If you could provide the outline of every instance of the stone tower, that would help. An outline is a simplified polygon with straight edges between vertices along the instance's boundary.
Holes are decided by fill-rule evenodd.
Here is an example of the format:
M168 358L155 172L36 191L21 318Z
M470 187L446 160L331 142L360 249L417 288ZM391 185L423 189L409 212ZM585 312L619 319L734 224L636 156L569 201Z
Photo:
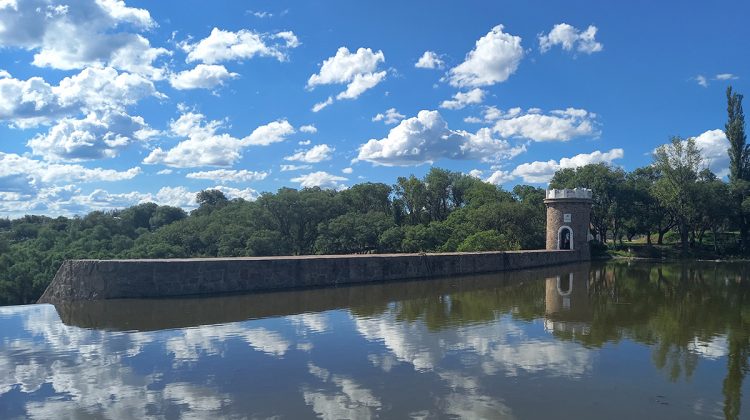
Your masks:
M577 189L547 190L544 202L547 208L546 250L552 250L567 249L579 251L581 260L590 260L589 237L589 230L592 201L592 191L588 189L575 188Z

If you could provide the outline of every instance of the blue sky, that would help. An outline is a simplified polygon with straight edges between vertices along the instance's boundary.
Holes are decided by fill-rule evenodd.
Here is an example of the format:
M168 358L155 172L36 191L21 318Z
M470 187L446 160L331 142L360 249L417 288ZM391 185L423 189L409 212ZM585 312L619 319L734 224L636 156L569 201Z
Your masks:
M192 208L196 191L218 187L229 196L250 199L283 186L341 188L365 181L392 183L397 176L424 174L433 165L470 174L509 188L521 182L544 186L556 169L605 161L629 170L650 163L650 152L673 135L697 138L709 167L722 176L726 171L725 90L729 83L742 93L747 93L749 4L740 1L682 2L677 6L660 2L440 2L428 1L374 2L328 1L292 2L52 0L0 0L0 215L13 217L25 214L74 214L149 201Z

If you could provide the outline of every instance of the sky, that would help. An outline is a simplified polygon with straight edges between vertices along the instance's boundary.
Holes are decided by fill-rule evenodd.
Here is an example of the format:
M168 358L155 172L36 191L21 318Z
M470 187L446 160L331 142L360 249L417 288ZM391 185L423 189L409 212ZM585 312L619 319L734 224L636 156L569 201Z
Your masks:
M674 136L695 137L708 167L722 177L727 174L726 105L725 90L729 84L741 93L749 93L750 46L750 3L741 1L626 2L450 1L236 1L0 0L0 217L17 217L25 214L72 215L124 207L148 201L192 209L197 191L217 187L230 198L255 199L260 193L284 187L346 188L359 182L394 182L398 176L423 175L433 166L469 174L509 189L518 183L544 187L557 169L602 162L629 170L651 163L651 152Z

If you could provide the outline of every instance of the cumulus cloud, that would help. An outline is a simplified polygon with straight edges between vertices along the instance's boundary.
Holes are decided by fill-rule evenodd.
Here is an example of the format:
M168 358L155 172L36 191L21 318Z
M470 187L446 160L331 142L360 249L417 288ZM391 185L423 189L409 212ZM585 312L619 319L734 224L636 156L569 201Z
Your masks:
M405 115L401 114L394 108L390 108L384 112L386 113L379 113L372 118L372 122L382 121L386 124L390 125L391 124L396 124L405 118Z
M155 149L142 161L146 164L162 164L175 167L230 166L240 159L242 150L249 146L263 146L282 141L289 135L295 132L294 128L285 120L275 121L257 128L252 133L246 137L239 139L225 133L217 133L218 129L222 127L222 121L206 121L204 115L193 112L186 112L170 124L170 130L173 135L187 138L179 142L175 147L165 151L159 147Z
M278 120L256 128L250 135L243 140L247 145L262 146L266 146L275 143L281 142L285 140L287 136L295 133L293 126L286 120Z
M451 85L457 87L479 87L492 85L503 82L509 78L517 69L524 54L521 44L521 37L503 33L504 25L497 25L488 33L477 41L474 49L468 53L464 61L449 71L448 78Z
M340 183L349 179L347 178L338 176L322 171L318 171L299 176L290 180L299 183L303 188L316 187L327 189L334 189L338 190L345 189L346 185Z
M523 146L513 147L506 141L493 138L490 129L482 128L475 134L464 131L449 130L447 123L437 111L422 110L417 116L404 120L390 131L387 137L379 140L373 139L360 146L357 160L367 161L375 164L389 166L407 166L433 162L439 159L477 159L487 162L492 162L517 155L525 150Z
M318 163L326 160L330 160L335 149L325 144L319 144L307 150L300 150L292 155L284 157L285 160L292 161L296 161L308 163Z
M597 151L587 154L579 154L570 158L562 158L559 162L555 160L543 161L536 161L519 165L512 172L502 171L495 171L487 180L487 182L498 184L510 181L517 178L522 178L524 182L531 183L548 183L556 171L567 168L576 168L590 164L603 163L611 164L614 160L621 159L624 155L624 151L620 147L606 152Z
M158 131L150 128L141 117L128 115L123 112L115 110L102 113L92 112L82 119L65 118L60 120L44 134L38 134L27 143L34 155L42 156L47 161L75 161L95 159L110 158L117 156L119 151L135 142L145 142L157 135Z
M565 23L561 23L554 26L548 34L539 34L538 38L541 52L545 53L554 46L560 45L563 50L568 51L576 51L581 53L590 54L602 51L604 46L596 41L595 37L598 30L596 26L590 25L585 31L581 31L573 26Z
M505 138L513 137L524 138L539 142L548 141L567 141L575 137L599 135L595 114L582 109L570 108L562 110L553 110L548 114L544 114L537 108L528 109L525 113L518 108L511 109L507 112L503 112L494 108L489 108L485 113L485 120L497 119L492 130Z
M347 174L352 174L353 172L353 168L349 167L342 169L342 173Z
M67 5L54 5L38 0L21 0L14 2L15 7L0 7L0 46L34 51L33 64L40 67L48 67L64 70L80 69L88 66L97 67L109 66L126 71L141 74L155 80L163 78L165 69L153 66L158 57L170 54L168 50L161 48L153 48L148 40L137 32L149 30L157 26L147 10L125 6L124 1L104 1L86 0L74 2ZM135 33L123 29L134 29Z
M379 65L385 61L384 55L382 51L373 52L370 48L359 48L355 53L351 53L347 47L340 47L335 55L325 60L322 65L319 73L311 75L307 83L307 88L311 90L320 85L341 84L347 84L346 89L336 95L336 99L356 99L363 93L377 85L386 78L386 71L377 71ZM326 101L316 104L312 111L317 112L333 102L333 97L329 97Z
M238 77L238 74L230 72L222 65L214 65L198 64L195 68L177 73L171 75L169 81L173 88L180 90L197 89L199 88L208 89L223 85L225 81Z
M265 179L268 175L268 172L241 170L235 170L219 169L219 170L192 172L187 174L186 177L192 179L201 179L210 180L218 182L236 182L234 183L257 181Z
M76 164L62 164L39 161L15 154L0 152L0 191L13 192L24 194L30 194L44 187L67 183L111 182L132 179L142 172L138 166L123 171L99 168L89 168Z
M0 95L3 99L0 103L0 119L20 127L28 127L50 122L59 117L76 115L82 112L87 113L94 111L122 110L146 97L164 97L155 88L154 83L139 75L119 72L112 68L87 68L77 74L62 79L57 86L53 86L38 76L23 81L8 76L0 78Z
M317 133L317 129L314 125L310 124L311 125L304 125L299 127L299 131L305 133L312 134Z
M444 68L444 62L435 52L429 51L425 51L415 65L416 68L433 69L440 69Z
M717 129L706 131L695 138L696 146L701 149L701 155L706 166L719 177L724 177L729 175L729 157L727 151L730 146L729 142L723 130Z
M478 104L483 102L486 91L479 88L475 88L467 92L459 92L454 95L452 100L444 100L439 107L454 110L463 108L471 104Z
M284 61L288 59L287 53L289 49L297 48L300 44L294 32L278 32L273 34L261 33L243 29L236 32L222 30L218 28L213 28L209 36L195 43L184 42L179 45L187 54L187 62L193 62L197 61L207 64L214 64L222 62L249 59L256 56L267 57L272 57L280 61Z
M706 77L702 75L698 75L693 78L700 86L704 87L708 87L708 81Z
M240 189L231 187L223 186L216 186L212 188L219 190L223 192L227 198L232 199L238 198L243 199L249 201L253 201L258 198L259 194L256 190L249 188Z

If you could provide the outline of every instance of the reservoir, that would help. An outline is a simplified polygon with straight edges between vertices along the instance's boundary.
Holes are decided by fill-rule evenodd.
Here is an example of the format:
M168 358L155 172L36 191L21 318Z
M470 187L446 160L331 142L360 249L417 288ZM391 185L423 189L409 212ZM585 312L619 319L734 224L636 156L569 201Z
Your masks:
M593 418L623 419L750 418L750 389L745 378L750 370L750 270L747 264L711 262L672 264L614 262L586 263L472 276L200 298L98 300L0 307L0 418L328 418L471 418L566 419Z

